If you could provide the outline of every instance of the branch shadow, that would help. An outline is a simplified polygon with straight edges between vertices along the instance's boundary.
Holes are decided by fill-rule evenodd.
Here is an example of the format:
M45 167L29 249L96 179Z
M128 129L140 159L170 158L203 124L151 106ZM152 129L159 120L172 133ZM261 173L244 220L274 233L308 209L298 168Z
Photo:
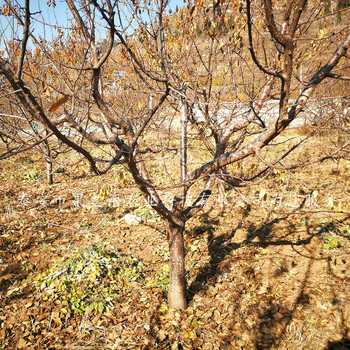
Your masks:
M220 247L227 241L234 237L234 233L240 226L240 222L237 226L228 236L224 236L214 237L215 226L219 223L219 219L211 220L206 216L201 226L194 230L193 237L199 236L205 233L208 235L207 240L208 251L210 256L210 262L206 265L187 289L187 301L190 302L196 294L208 287L208 281L212 279L216 275L218 271L218 265L231 251L227 249L223 250L219 253L218 252ZM239 244L232 246L231 250L239 248Z
M21 284L34 273L38 273L46 269L50 264L51 259L43 259L37 254L36 262L33 264L33 257L27 257L23 258L23 253L30 254L32 248L37 250L48 245L52 245L62 237L65 236L60 232L56 232L52 235L47 235L44 237L31 235L31 231L24 232L19 228L12 228L13 236L7 237L1 237L0 242L0 259L1 263L0 274L0 306L10 303L19 299L25 298L32 294L30 284L23 287ZM36 228L36 230L49 228L46 224Z
M216 277L222 273L220 263L233 251L243 246L254 246L262 248L266 248L270 246L289 246L299 255L308 259L306 266L299 284L297 288L295 297L292 304L288 307L282 303L276 301L275 297L267 297L266 302L266 307L258 312L258 317L259 321L255 324L254 329L256 336L253 341L256 350L275 348L282 339L285 333L295 317L298 307L311 304L307 286L312 275L313 264L318 260L327 260L323 257L317 257L318 248L310 254L304 255L295 248L298 246L302 246L310 244L312 239L319 235L308 222L305 223L306 231L303 237L296 240L292 240L287 237L296 232L294 227L290 225L286 233L276 237L272 237L272 226L277 223L287 221L293 213L279 218L271 220L267 220L258 227L251 223L247 230L249 233L247 238L238 243L230 242L236 233L243 225L241 220L229 234L219 236L215 236L215 229L212 227L219 222L214 220L205 219L203 229L198 231L200 234L207 233L208 236L207 241L210 258L210 262L202 269L188 288L188 301L191 302L195 295L207 289L211 285L216 284ZM329 341L325 350L329 349L338 350L350 349L350 341L347 336L349 329L345 327L346 322L342 310L339 311L342 313L342 340L337 342L333 341ZM251 278L255 279L256 284L260 284L253 269L249 274ZM273 331L277 325L280 330L278 334ZM236 311L239 307L240 302L236 303ZM281 270L281 274L289 271ZM324 249L321 244L319 249ZM336 294L333 300L337 300Z
M255 343L256 350L260 350L274 348L278 339L270 330L274 328L278 324L283 326L280 331L283 335L287 328L291 323L296 310L299 305L307 304L310 303L309 297L307 293L305 293L306 284L310 276L311 269L313 262L313 258L310 258L308 264L307 269L300 287L299 288L299 292L297 297L292 308L287 308L275 307L277 306L272 304L273 298L270 298L270 302L269 306L265 312L260 315L260 322L257 327L259 331L258 333L259 335L256 340ZM305 244L309 243L311 239L314 235L310 235L310 239L303 240ZM266 320L272 320L267 327L265 327L266 323ZM275 315L279 312L280 316L276 320ZM296 245L300 245L299 241Z
M349 350L350 348L350 339L348 338L344 338L341 340L336 342L330 341L328 343L324 350Z
M247 239L239 243L234 243L230 242L238 229L242 228L243 221L240 221L234 229L228 234L215 237L214 234L215 231L214 227L219 223L219 219L211 220L206 217L205 218L202 225L195 231L194 236L207 232L208 237L207 240L208 250L210 257L210 261L197 276L195 280L188 286L187 293L187 298L188 302L191 302L194 296L201 291L205 291L208 286L208 282L212 280L220 272L218 266L231 252L245 245L252 245L264 248L271 246L283 246L287 245L292 246L298 246L308 244L314 236L314 234L310 234L308 238L293 242L287 239L283 240L271 241L270 236L271 230L273 225L281 221L287 220L291 214L280 218L278 218L265 222L258 227L252 224L248 227L247 231L250 233Z
M311 255L305 256L294 248L299 245L306 245L310 243L312 238L320 235L312 230L310 225L306 223L306 228L308 236L306 239L300 239L293 243L288 244L286 240L281 240L270 242L264 240L265 235L258 234L261 240L258 245L264 248L273 245L290 245L297 254L308 259L307 267L300 285L298 288L298 293L292 307L283 307L283 303L277 307L274 299L270 296L270 304L266 311L260 315L260 322L257 327L259 331L259 335L255 341L255 346L257 350L274 348L279 346L278 342L281 340L281 336L276 335L271 332L277 325L281 327L279 331L282 338L288 327L292 325L292 322L296 316L297 311L300 306L304 306L312 304L308 290L308 285L313 276L312 268L315 263L320 260L327 261L329 276L336 277L332 272L329 258L321 257L317 257L318 252L323 249L322 245L311 251ZM350 344L349 340L346 336L349 330L345 325L346 324L344 312L341 307L337 308L341 315L341 320L340 329L343 339L338 342L329 341L325 349L343 350L350 349ZM337 300L336 290L332 289L333 301ZM265 327L267 320L271 320L267 327ZM271 227L270 223L268 223L267 227ZM338 278L340 284L341 278Z

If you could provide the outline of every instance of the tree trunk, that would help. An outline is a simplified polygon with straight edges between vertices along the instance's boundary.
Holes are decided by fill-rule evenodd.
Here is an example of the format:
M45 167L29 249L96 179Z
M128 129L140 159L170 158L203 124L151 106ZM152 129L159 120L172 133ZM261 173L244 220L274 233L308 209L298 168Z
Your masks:
M47 173L47 179L49 185L53 184L53 163L51 157L51 150L50 145L48 140L46 139L44 142L46 148L45 157ZM50 134L49 133L46 129L46 135Z
M53 184L53 165L51 160L47 159L46 160L47 176L48 185L49 184Z
M185 224L181 225L170 225L169 252L170 250L170 277L168 299L170 308L179 309L186 309L187 305L185 294L186 285L185 282L185 257L184 240L183 236Z

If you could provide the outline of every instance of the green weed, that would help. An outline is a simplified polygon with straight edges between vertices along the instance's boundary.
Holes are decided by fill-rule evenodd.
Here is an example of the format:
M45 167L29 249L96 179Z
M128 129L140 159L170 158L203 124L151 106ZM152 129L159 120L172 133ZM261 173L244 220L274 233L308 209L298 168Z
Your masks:
M26 181L34 181L38 179L39 179L40 176L38 172L34 170L24 173L23 178Z
M47 299L60 299L62 303L68 306L73 314L81 314L95 311L102 314L110 309L113 305L113 301L122 291L127 284L132 281L138 281L144 278L143 273L143 264L131 256L120 254L116 248L97 245L93 245L77 252L73 257L67 258L54 264L48 271L36 278L36 283L37 287L44 291Z
M164 265L159 273L156 273L155 278L155 279L148 282L147 286L150 287L161 287L163 293L167 293L169 289L169 265L165 264L167 265Z
M338 248L342 246L342 241L350 238L350 225L345 224L341 222L336 222L333 220L329 222L319 226L316 228L316 232L321 235L324 241L324 249L330 250Z

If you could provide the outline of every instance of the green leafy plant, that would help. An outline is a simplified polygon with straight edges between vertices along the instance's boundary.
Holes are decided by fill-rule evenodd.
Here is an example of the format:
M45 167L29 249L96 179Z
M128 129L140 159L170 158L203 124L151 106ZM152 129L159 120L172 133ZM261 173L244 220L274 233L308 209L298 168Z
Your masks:
M156 275L156 278L157 280L161 286L164 293L167 293L169 288L169 265L164 265L162 268L160 273Z
M34 181L38 179L39 179L40 176L38 172L34 170L27 172L23 175L23 179L27 181Z
M341 227L338 230L340 235L341 235L347 238L350 238L350 225L345 225Z
M73 314L81 314L95 311L102 314L110 309L113 305L113 301L122 291L127 284L132 281L138 281L143 279L143 265L141 262L129 255L121 254L116 248L99 245L93 245L79 251L72 256L57 262L47 271L36 279L36 286L45 292L47 298L56 299L60 299L64 304L68 305Z
M316 228L316 232L319 234L330 233L332 233L347 237L350 237L350 225L341 222L337 223L333 220L331 221L321 225Z
M338 223L333 220L317 227L316 232L322 236L325 242L323 247L326 249L334 249L338 248L342 246L342 240L350 238L350 225L345 224L341 222Z
M31 159L31 158L23 156L24 157L19 158L17 162L21 164L31 164L35 162Z
M156 273L155 278L155 279L148 282L147 286L150 287L161 287L163 292L163 293L167 293L169 288L169 265L167 264L163 266L160 272Z
M59 165L55 171L57 173L65 173L65 169L61 164L60 167Z
M337 238L338 237L326 237L324 238L325 242L324 245L323 245L325 249L335 249L341 246L341 244Z
M135 209L134 212L135 215L140 217L143 221L159 221L159 217L155 211L148 205L144 206L140 206Z

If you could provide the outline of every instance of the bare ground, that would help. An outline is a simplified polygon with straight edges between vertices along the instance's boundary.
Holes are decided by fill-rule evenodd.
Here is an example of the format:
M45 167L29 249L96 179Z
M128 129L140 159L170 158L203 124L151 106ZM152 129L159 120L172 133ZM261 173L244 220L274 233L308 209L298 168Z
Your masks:
M54 185L48 186L43 179L23 179L23 174L33 173L34 164L29 161L34 154L1 163L0 198L0 342L2 349L295 349L350 349L350 271L349 253L350 218L349 187L350 169L343 163L328 163L283 177L278 174L264 185L265 198L260 187L243 193L254 200L250 203L230 193L217 196L200 216L189 222L186 233L189 307L185 312L168 311L166 305L166 295L163 291L159 276L168 259L165 227L139 198L136 189L116 181L114 172L101 178L89 176L82 171L56 174ZM69 256L83 247L104 242L143 261L145 278L142 283L128 282L114 301L114 307L102 315L95 312L73 316L60 298L51 299L33 284L34 278L47 269L58 259ZM128 226L122 218L128 211L144 218L143 225ZM101 190L108 185L108 193L101 197Z

